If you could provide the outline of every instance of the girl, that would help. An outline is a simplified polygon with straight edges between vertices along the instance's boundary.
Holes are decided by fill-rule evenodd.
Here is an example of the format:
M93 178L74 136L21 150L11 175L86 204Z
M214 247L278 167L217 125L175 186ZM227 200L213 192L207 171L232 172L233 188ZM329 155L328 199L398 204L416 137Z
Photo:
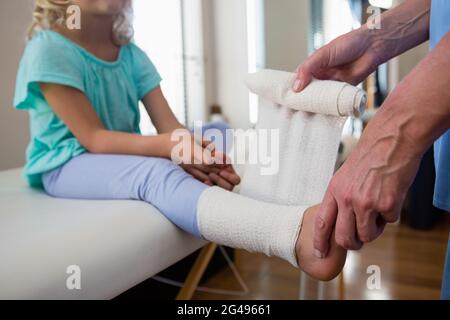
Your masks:
M55 197L93 199L136 199L151 203L176 225L192 234L218 243L279 256L300 267L313 276L324 280L332 278L339 273L345 260L345 251L333 244L327 259L314 258L311 238L315 208L290 207L264 203L228 192L241 181L231 166L215 164L202 150L207 145L192 137L193 151L183 149L183 153L190 153L188 158L202 161L202 165L183 164L181 168L169 160L175 142L171 140L171 132L184 127L175 118L160 89L160 77L154 66L144 52L131 42L132 30L129 17L131 9L131 0L37 0L28 43L19 68L14 104L16 108L30 111L31 141L28 148L25 175L32 186L43 186L48 194ZM158 132L157 136L145 137L140 135L138 105L141 99ZM64 22L68 5L78 5L82 11L81 30L68 30Z

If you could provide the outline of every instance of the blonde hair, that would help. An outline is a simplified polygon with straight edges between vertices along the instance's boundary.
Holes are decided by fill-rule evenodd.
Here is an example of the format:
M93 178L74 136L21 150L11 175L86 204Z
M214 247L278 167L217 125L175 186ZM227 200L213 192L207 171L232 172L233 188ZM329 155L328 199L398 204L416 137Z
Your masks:
M35 0L35 7L33 13L32 23L28 30L28 41L39 31L53 28L57 25L62 25L65 23L67 16L67 8L72 4L72 0ZM114 42L119 45L126 45L132 40L134 32L132 24L132 15L133 17L131 0L128 0L122 12L116 16L113 28Z

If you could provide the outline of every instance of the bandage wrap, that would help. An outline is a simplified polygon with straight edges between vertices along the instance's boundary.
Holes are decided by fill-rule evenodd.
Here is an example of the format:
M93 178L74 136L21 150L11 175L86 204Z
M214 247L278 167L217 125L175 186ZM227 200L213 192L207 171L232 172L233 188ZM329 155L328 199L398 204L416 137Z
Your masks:
M250 90L264 99L260 105L256 134L263 129L279 129L279 171L272 175L263 175L262 163L246 165L241 185L241 196L214 188L207 190L200 199L198 220L201 233L208 240L234 247L281 257L296 266L295 245L305 209L310 206L321 202L329 182L333 174L344 122L348 116L358 116L365 110L366 98L364 91L344 83L333 81L313 81L302 93L296 93L291 89L295 80L296 74L279 71L265 70L248 76L247 83Z
M218 187L212 187L203 192L200 198L198 210L198 222L199 228L204 238L217 243L231 247L245 249L251 252L259 252L271 256L277 256L283 258L295 266L297 266L295 250L295 244L299 234L302 217L306 207L300 206L285 206L259 201L230 192L224 190Z

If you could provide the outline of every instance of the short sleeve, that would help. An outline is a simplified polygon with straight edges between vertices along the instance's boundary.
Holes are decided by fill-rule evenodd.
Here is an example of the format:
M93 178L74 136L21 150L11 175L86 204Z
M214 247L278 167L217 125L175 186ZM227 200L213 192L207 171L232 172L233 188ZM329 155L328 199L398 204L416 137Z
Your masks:
M40 92L39 83L51 83L69 86L84 92L83 69L83 61L80 53L75 50L64 41L55 35L51 35L50 32L40 32L27 44L25 51L19 66L16 83L16 89L14 99L14 106L18 109L33 109L35 105L33 98L35 94Z
M132 57L133 69L133 75L136 85L138 93L138 97L140 100L144 98L147 93L148 93L160 85L162 79L156 68L150 59L144 51L133 44L131 44Z

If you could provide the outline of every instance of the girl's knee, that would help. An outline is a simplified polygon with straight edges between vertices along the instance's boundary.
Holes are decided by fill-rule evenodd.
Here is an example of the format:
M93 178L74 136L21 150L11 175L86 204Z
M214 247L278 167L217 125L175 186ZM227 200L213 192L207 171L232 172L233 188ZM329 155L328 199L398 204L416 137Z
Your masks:
M142 178L141 183L153 190L165 185L171 185L190 176L178 165L169 160L160 158L149 158L149 160L144 161L142 165L140 170L143 171L138 175Z
M144 162L144 166L150 173L159 175L160 174L165 174L169 173L173 171L179 171L179 170L183 171L183 169L170 160L162 158L147 158Z

